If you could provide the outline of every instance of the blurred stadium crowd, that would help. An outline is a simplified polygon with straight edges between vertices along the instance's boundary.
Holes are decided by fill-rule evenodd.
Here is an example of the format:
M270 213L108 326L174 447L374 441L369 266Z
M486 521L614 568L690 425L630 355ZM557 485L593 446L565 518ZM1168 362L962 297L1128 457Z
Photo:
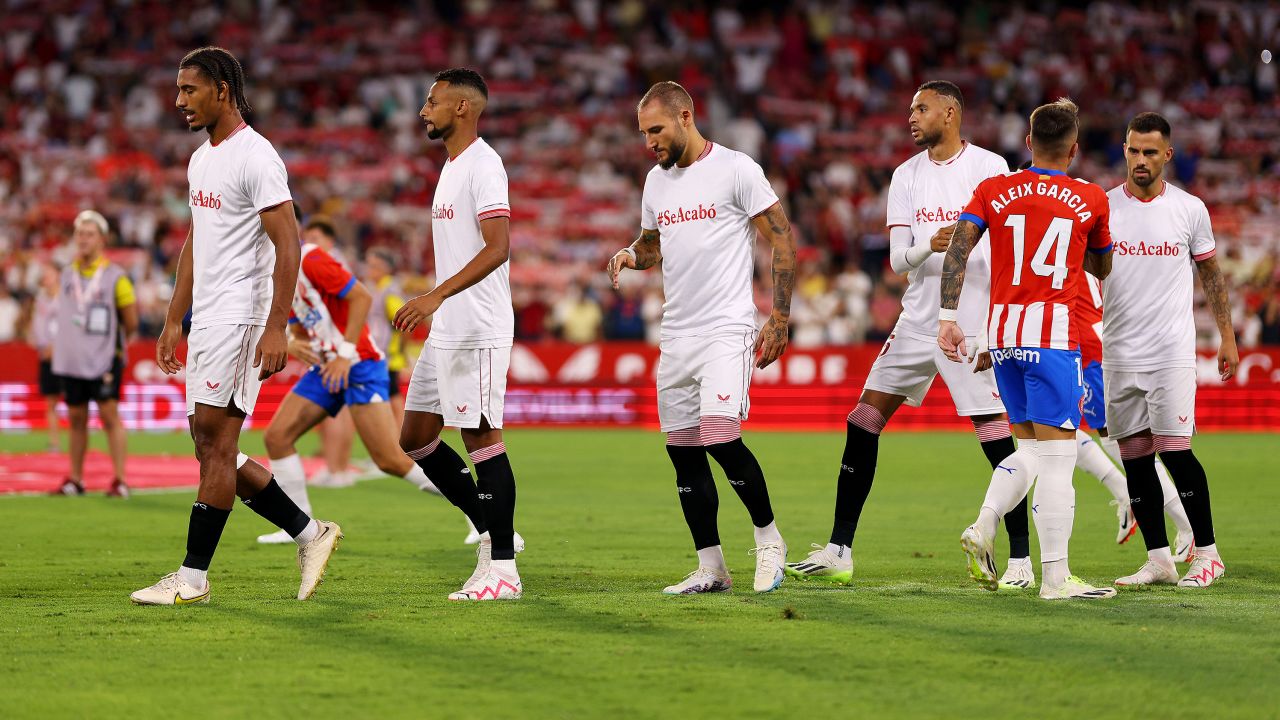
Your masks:
M416 115L435 71L459 64L483 71L493 96L480 130L507 163L513 212L511 275L519 336L527 340L655 339L661 302L659 274L632 275L620 295L607 287L603 266L638 230L641 184L652 162L635 127L634 103L652 81L675 78L694 94L704 135L759 159L789 211L802 249L792 328L796 345L883 339L894 325L905 280L889 269L884 196L893 168L916 150L907 131L908 104L915 87L924 79L951 79L966 91L965 137L1020 163L1028 111L1046 99L1069 94L1081 104L1085 127L1075 174L1111 187L1123 181L1122 130L1137 110L1159 110L1174 123L1175 180L1207 200L1244 345L1280 342L1280 99L1276 64L1261 63L1260 48L1280 49L1280 6L1267 2L1093 3L1083 11L1066 3L1049 12L995 3L798 1L790 3L555 0L382 3L205 1L6 1L0 28L0 341L24 337L44 267L68 261L71 220L80 209L95 207L112 221L114 258L125 266L137 285L144 335L162 326L174 264L188 226L186 167L191 150L205 138L187 133L173 105L177 61L191 48L216 43L237 52L247 71L251 124L273 141L288 166L295 199L306 215L327 215L339 230L341 255L356 267L367 249L385 247L398 257L401 284L411 293L431 287L430 199L443 158L442 145L428 142ZM761 246L757 282L760 307L769 307L768 248ZM1216 330L1201 302L1199 327L1207 341Z

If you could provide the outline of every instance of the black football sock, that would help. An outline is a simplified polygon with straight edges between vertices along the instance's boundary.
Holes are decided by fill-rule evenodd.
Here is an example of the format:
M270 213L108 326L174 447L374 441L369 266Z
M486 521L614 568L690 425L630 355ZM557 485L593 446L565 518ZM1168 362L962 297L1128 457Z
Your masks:
M676 473L676 482L681 508L693 539L696 551L720 545L717 522L718 506L718 496L705 449L699 446L681 446L667 445L666 449Z
M231 511L227 509L216 508L196 501L192 507L190 518L185 557L182 566L196 570L207 571Z
M1154 453L1122 460L1126 476L1131 508L1148 551L1169 546L1163 508L1164 504L1163 491L1156 471Z
M298 506L283 490L273 476L268 484L253 497L243 499L243 503L253 511L277 527L283 529L292 537L297 537L309 524L311 517Z
M1190 449L1185 450L1160 452L1160 457L1177 489L1193 531L1196 546L1201 547L1215 544L1215 539L1210 500L1206 471Z
M1004 522L1009 539L1009 559L1028 558L1030 553L1029 544L1029 530L1028 503L1025 495L1017 505L1004 516ZM1017 450L1012 436L982 442L981 447L993 470L1004 460Z
M410 451L409 455L423 471L444 497L464 513L480 533L486 532L486 526L480 504L477 487L466 463L449 445L438 439L420 450ZM425 456L417 457L425 451Z
M877 462L879 434L871 432L847 421L846 440L838 476L833 527L829 542L836 545L851 546L858 524L861 512L872 486Z
M762 528L774 523L774 517L763 472L757 460L740 437L729 442L705 446L706 452L722 467L731 485L746 508L755 527Z
M514 512L516 504L516 487L514 475L503 443L471 453L477 476L477 495L483 518L483 523L490 535L493 560L511 560L515 559L514 540ZM486 456L495 448L500 448L496 455Z

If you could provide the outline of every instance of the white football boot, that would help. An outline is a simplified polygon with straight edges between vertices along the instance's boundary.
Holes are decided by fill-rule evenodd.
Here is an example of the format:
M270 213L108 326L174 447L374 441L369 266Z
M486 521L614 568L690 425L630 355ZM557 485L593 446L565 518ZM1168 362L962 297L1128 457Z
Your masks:
M301 573L301 582L297 596L297 600L306 600L312 597L323 578L330 559L343 536L341 529L335 522L316 520L320 527L320 533L310 542L298 546L298 562Z
M784 571L787 549L786 543L780 540L776 542L766 543L751 549L748 553L756 555L756 568L754 580L754 590L758 593L764 593L771 592L781 585L785 577Z
M1154 585L1172 585L1177 583L1179 578L1175 567L1172 563L1166 564L1149 559L1140 569L1133 574L1116 579L1114 585L1122 587L1128 587Z
M1093 587L1078 577L1071 574L1062 585L1052 588L1047 585L1042 585L1039 594L1040 598L1048 600L1077 599L1094 600L1114 597L1117 593L1115 589L1110 587Z
M1117 544L1124 544L1137 532L1137 522L1136 517L1133 513L1129 502L1122 502L1113 500L1111 504L1117 507L1116 511L1118 524Z
M815 544L810 545L814 549L803 561L785 564L784 571L786 575L803 581L814 580L849 586L852 581L853 562L850 548L842 546L839 552L830 552L826 545Z
M522 583L518 576L512 577L490 566L488 572L476 583L448 596L448 600L463 601L519 600L522 596Z
M961 545L967 560L966 564L970 577L985 589L991 591L996 591L998 587L992 540L983 536L978 527L974 525L969 527L961 534Z
M1036 588L1036 582L1031 560L1028 556L1028 558L1011 559L1004 574L1000 579L998 585L998 591L1020 591Z
M1190 532L1178 532L1176 536L1173 554L1173 559L1175 563L1179 562L1190 563L1195 559L1194 546L1194 535Z
M1225 567L1220 557L1200 554L1195 556L1187 572L1178 583L1178 587L1189 588L1204 588L1212 584L1225 575Z
M207 581L203 590L190 584L178 573L174 572L164 576L154 585L133 592L130 596L131 602L138 605L181 605L207 603L210 596L211 585Z
M685 595L707 593L718 593L727 592L731 589L732 581L728 572L700 566L678 583L664 588L663 593L669 595Z
M283 530L276 531L278 532L261 535L256 539L259 544L277 544L294 543L293 537L289 535L287 531Z

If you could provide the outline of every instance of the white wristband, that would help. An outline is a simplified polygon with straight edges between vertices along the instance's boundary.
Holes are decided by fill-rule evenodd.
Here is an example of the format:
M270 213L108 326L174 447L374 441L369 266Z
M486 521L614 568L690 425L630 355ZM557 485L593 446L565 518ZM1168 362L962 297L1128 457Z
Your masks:
M360 358L355 344L345 341L338 346L335 354L340 358L345 359L354 363Z
M630 247L626 247L619 251L625 253L629 255L633 261L637 261L637 256L635 251Z
M939 321L942 322L944 321L957 322L957 309L940 308L939 313Z

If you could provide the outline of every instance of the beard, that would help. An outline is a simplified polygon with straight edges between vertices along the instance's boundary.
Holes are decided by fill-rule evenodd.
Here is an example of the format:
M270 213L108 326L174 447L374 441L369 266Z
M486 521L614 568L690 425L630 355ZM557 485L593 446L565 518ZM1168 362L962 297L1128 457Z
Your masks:
M942 133L940 130L929 132L921 128L921 133L919 138L913 141L917 147L932 147L937 145L942 139Z
M687 147L687 137L674 140L666 150L666 159L659 161L660 167L665 170L674 166L683 155Z
M432 140L437 140L441 138L444 134L444 130L438 127L433 125L431 129L427 133L428 138Z
M1136 185L1144 188L1152 185L1159 175L1153 172L1148 169L1146 175L1138 175L1131 173L1131 178Z

